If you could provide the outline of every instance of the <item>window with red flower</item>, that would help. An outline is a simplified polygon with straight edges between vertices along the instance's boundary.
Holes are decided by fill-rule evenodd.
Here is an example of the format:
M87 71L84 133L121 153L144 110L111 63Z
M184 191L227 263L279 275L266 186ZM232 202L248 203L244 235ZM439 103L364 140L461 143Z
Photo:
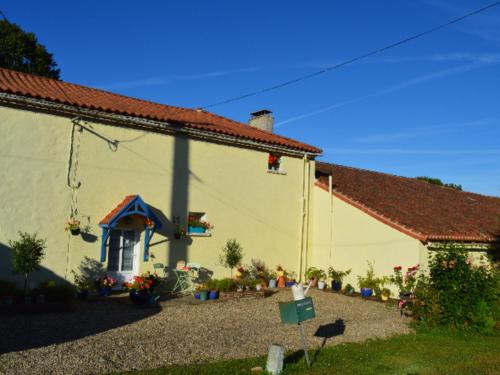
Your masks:
M282 156L274 153L269 153L268 156L268 170L273 171L277 171L281 170Z

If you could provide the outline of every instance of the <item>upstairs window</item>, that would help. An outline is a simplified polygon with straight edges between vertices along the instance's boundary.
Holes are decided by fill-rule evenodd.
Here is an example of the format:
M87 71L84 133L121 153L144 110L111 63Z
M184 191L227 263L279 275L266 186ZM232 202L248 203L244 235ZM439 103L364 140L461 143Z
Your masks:
M276 153L269 153L268 156L268 172L273 173L284 174L283 165L283 157L280 155Z

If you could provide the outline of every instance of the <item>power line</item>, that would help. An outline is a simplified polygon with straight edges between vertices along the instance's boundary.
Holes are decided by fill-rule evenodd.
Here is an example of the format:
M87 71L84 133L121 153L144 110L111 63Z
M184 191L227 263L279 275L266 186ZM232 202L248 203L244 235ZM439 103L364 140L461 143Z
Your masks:
M306 80L353 63L372 56L381 53L422 37L432 33L468 18L500 5L500 1L496 1L496 2L476 10L470 12L464 15L432 28L383 47L358 56L334 65L324 68L321 70L286 81L279 84L245 94L207 105L201 108L205 109L237 101L278 89Z

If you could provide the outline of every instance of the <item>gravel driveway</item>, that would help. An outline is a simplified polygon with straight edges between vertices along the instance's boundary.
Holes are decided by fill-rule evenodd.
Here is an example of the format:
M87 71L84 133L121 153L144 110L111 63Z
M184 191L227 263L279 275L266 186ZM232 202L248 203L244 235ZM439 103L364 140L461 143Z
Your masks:
M131 305L126 298L114 298L104 301L87 302L79 303L76 312L25 316L0 316L0 374L99 374L123 370L155 368L168 365L265 355L271 342L284 345L287 350L300 349L297 327L281 325L277 302L291 300L291 290L285 290L263 299L248 299L190 304L173 301L162 302L161 309L142 308ZM334 345L343 342L357 342L372 338L383 338L400 333L409 333L410 329L393 306L332 293L314 290L309 293L313 297L317 318L304 324L309 348L319 347L326 339L326 345Z

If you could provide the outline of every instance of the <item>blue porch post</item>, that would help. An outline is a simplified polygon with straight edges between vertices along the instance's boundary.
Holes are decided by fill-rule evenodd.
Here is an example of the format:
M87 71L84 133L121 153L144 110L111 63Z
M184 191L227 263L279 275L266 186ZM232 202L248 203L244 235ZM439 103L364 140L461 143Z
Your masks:
M101 247L100 261L105 263L106 257L106 242L108 238L109 234L109 229L102 227Z

